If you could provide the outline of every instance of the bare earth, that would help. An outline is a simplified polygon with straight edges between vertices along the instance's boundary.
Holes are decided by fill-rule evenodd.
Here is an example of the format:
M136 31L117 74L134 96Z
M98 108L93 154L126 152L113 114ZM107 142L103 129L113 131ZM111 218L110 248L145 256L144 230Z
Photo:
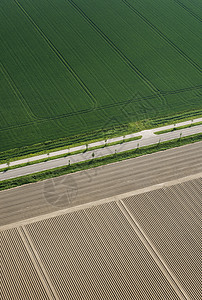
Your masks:
M91 170L61 177L34 184L0 192L1 228L0 226L2 273L2 293L3 299L200 299L200 208L202 196L202 142L121 162Z
M67 175L37 183L31 184L5 191L0 191L0 209L1 213L0 222L0 226L55 211L66 207L70 207L102 199L132 191L156 184L165 182L197 173L202 172L202 142L196 143L158 153L148 155L104 166L89 170ZM67 197L61 197L59 196L67 193ZM60 200L56 204L53 202Z

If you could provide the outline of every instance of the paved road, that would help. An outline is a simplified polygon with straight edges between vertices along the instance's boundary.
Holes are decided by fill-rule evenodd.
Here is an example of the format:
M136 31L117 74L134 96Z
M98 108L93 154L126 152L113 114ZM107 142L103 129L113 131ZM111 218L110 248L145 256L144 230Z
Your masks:
M196 143L165 151L123 161L89 170L67 175L20 187L0 192L0 226L4 225L51 212L64 208L78 205L110 197L156 184L165 182L202 172L202 141Z
M49 157L53 157L61 155L68 154L71 152L81 151L86 149L86 145L83 145L75 147L69 149L65 149L57 151L51 152L48 154L44 154L31 157L15 161L10 162L10 166L13 166L27 163L33 161L35 161L48 158ZM154 133L158 131L170 129L174 127L174 125L166 125L168 126L164 126L157 128L148 130L144 130L140 132L133 133L125 136L121 136L114 138L109 139L108 138L107 143L111 143L124 140L123 139L123 138L127 139L132 138L139 136L142 136L142 139L146 139L149 138L154 137ZM191 120L183 122L177 123L175 124L175 128L176 127L202 122L202 118L198 118L198 119ZM88 144L88 148L90 148L105 145L105 141L103 140L101 141L100 141ZM5 162L4 164L0 164L0 169L6 168L7 164ZM198 130L195 126L194 130L194 134L198 132ZM179 135L179 130L178 133Z
M158 143L160 141L162 142L181 137L180 136L182 133L182 137L202 132L202 125L198 125L200 126L196 126L159 135L155 135L151 130L144 131L143 139L129 142L112 146L89 151L82 153L52 160L41 163L30 165L16 169L5 171L7 172L0 172L0 181L17 177L55 168L64 166L69 164L69 161L72 165L74 163L81 162L87 160L92 159L92 153L94 153L94 157L97 158L115 153L115 150L117 153L137 148L138 144L140 147Z

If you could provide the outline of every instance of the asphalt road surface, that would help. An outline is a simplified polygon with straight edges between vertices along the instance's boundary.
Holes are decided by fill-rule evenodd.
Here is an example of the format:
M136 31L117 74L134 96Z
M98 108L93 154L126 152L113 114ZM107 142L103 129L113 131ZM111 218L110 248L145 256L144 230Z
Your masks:
M62 209L110 197L160 183L170 181L202 172L202 141L196 143L144 156L123 161L76 173L70 174L36 183L23 186L0 192L0 226L16 222Z
M150 137L155 133L164 130L172 129L175 125L175 128L187 125L192 125L198 123L202 122L202 118L198 118L191 120L182 122L156 128L148 130L145 130L138 132L126 135L108 139L106 143L111 143L119 141L121 141L124 139L128 139L140 136L144 139ZM78 151L84 150L86 149L86 145L81 145L79 146L73 147L55 151L38 155L10 162L10 166L14 166L24 164L30 162L57 156L71 153ZM106 141L104 140L103 140L87 144L89 149L95 147L105 145ZM5 162L4 164L0 164L0 169L6 168L7 164ZM198 132L198 128L194 126L194 133ZM181 130L177 132L181 132Z
M200 126L195 126L159 135L155 135L152 130L145 130L142 139L103 148L95 150L87 151L87 152L60 158L32 165L30 165L16 169L5 171L7 172L0 172L0 181L13 178L22 176L47 170L68 165L70 161L71 164L87 160L92 159L92 153L94 153L94 157L96 158L109 155L115 153L115 150L117 153L121 152L134 149L138 147L148 146L149 145L170 140L177 138L182 134L182 138L183 137L202 132L202 125L198 125Z

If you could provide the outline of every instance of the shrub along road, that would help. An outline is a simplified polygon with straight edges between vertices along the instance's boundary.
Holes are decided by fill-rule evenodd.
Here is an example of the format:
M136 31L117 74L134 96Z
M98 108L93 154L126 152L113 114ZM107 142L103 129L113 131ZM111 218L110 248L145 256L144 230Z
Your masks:
M142 139L120 144L115 145L94 150L91 150L81 153L44 162L25 166L20 168L8 170L8 171L0 173L0 181L27 175L43 171L76 163L86 161L93 158L97 158L134 149L138 147L142 147L167 141L181 137L184 137L202 132L202 125L198 125L200 126L195 126L182 129L183 130L178 130L159 135L154 134L153 130L148 130L141 132L142 136ZM160 130L156 129L155 131Z
M197 119L181 122L174 125L169 125L156 128L148 130L144 130L139 132L134 133L123 136L116 137L114 138L110 138L107 140L107 144L121 142L124 140L142 137L142 139L153 136L155 133L163 130L167 130L180 127L181 126L186 126L196 124L200 122L202 122L202 118L197 118ZM48 153L49 154L43 154L30 157L10 162L8 166L15 166L28 163L50 158L75 152L80 151L84 151L86 148L86 143L85 145L75 146L77 147L68 148ZM101 140L101 141L94 142L88 144L88 149L96 147L101 147L106 145L106 141L105 140ZM7 167L7 163L3 163L5 164L0 164L0 169L8 168Z

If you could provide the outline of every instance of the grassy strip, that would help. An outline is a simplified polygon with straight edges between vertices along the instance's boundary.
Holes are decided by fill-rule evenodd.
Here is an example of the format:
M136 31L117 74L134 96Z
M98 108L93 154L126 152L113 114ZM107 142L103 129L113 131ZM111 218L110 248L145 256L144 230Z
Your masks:
M40 163L49 161L57 159L64 157L68 157L68 156L77 154L82 153L87 151L85 150L81 150L77 151L68 153L55 156L51 157L49 157L41 159L35 161L31 161L26 163L16 165L7 167L5 168L0 169L0 172L6 172L6 171L15 169L23 167L32 165Z
M25 163L12 166L0 169L0 172L5 172L9 170L20 168L26 166L31 165L48 161L61 158L64 157L66 157L77 154L102 148L108 146L110 146L120 144L131 141L141 139L142 136L139 136L131 138L127 139L123 139L123 140L110 143L106 143L105 145L101 145L93 147L87 148L84 150L80 150L59 155L45 158L34 161L32 161Z
M41 172L20 177L12 179L6 180L0 182L0 190L8 189L30 183L41 181L46 179L60 176L66 174L84 170L115 162L121 161L127 159L136 157L161 151L200 141L202 140L202 133L190 136L160 143L153 145L148 146L134 149L129 151L122 152L100 158L93 158L90 160L79 163L75 163L75 164L57 168Z
M112 138L122 136L141 131L147 129L156 128L161 126L173 124L177 122L185 121L196 118L202 117L202 111L200 110L198 111L190 112L182 114L161 119L151 120L145 120L134 122L128 124L124 124L117 126L113 126L113 128L108 128L86 133L87 134L78 135L68 138L63 138L55 140L52 140L20 148L11 149L6 151L0 152L0 163L6 163L9 161L13 161L38 155L44 154L61 150L74 147Z
M143 137L140 135L138 136L126 139L122 138L124 139L115 142L107 143L103 146L105 147L106 146L111 146L124 143L132 141L141 139ZM93 148L89 148L90 150Z
M109 138L113 138L121 136L121 133L124 133L123 136L129 133L129 134L134 133L134 131L128 132L124 131L122 132L118 130L116 135L108 132L107 137L106 136L85 142L82 142L69 145L67 142L64 142L64 146L59 147L57 148L43 150L39 152L34 152L26 155L22 154L31 151L33 151L32 147L26 147L19 149L14 149L3 152L0 152L0 164L7 163L18 160L29 158L40 155L47 154L51 152L54 152L70 148L73 148L78 146L82 146L86 145L87 149L89 144L105 140L106 142ZM128 142L134 140L139 139L143 136L137 136L139 137L135 137L128 139L126 139L112 143L107 143L107 141L105 146L109 146L122 143L124 142ZM88 148L91 149L91 150L101 148L104 146L102 145L100 146L99 146ZM45 149L47 144L49 144L49 142L45 142L44 144L44 149ZM37 161L38 162L36 163L45 161L48 159L45 159ZM66 153L65 155L57 156L58 159L59 158L67 155ZM80 153L84 150L82 150L77 153ZM56 155L52 158L55 159ZM43 145L42 144L37 144L39 145ZM14 151L14 155L12 154ZM34 145L33 146L38 146ZM30 164L32 163L27 163Z
M171 132L177 130L179 130L192 127L200 125L202 125L202 122L198 122L196 123L190 124L178 127L174 127L169 129L155 132L155 134L159 135L160 134Z
M151 121L152 128L154 128L166 125L170 125L181 122L188 121L198 118L201 118L202 116L202 110L196 110L198 111L194 111L180 114L170 116L163 118L152 120Z

